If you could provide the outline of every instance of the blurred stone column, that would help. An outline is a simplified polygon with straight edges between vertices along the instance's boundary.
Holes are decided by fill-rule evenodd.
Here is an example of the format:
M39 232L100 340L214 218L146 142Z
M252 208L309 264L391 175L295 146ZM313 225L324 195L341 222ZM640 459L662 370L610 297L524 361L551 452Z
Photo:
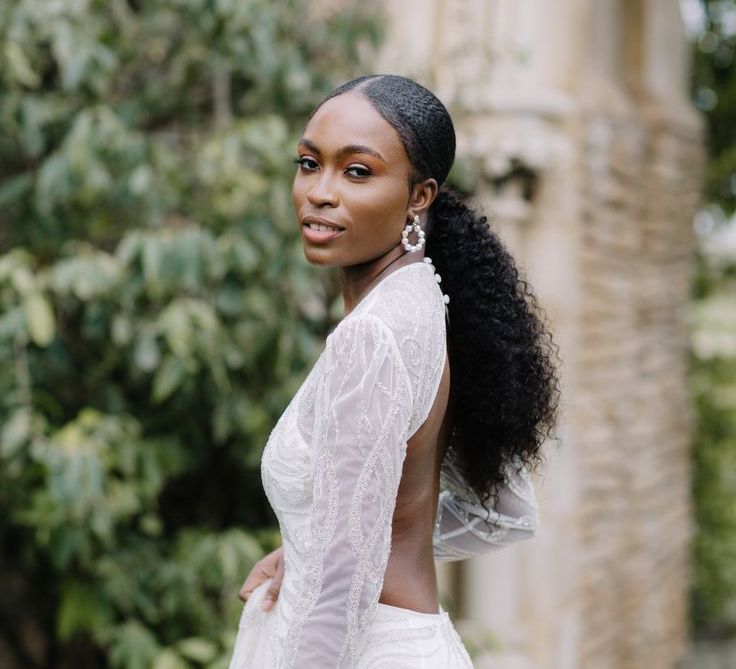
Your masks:
M548 315L563 362L562 445L547 447L548 468L535 480L541 507L541 532L536 539L456 565L457 575L442 567L440 585L458 605L458 628L474 640L479 626L495 633L503 648L476 660L477 667L567 669L673 668L686 643L689 540L692 534L689 492L689 450L693 421L686 385L687 330L683 312L687 304L693 252L692 217L698 202L703 159L703 124L687 98L688 52L677 2L666 0L408 0L383 4L389 23L388 39L380 57L366 71L406 73L435 91L452 112L458 135L458 159L471 165L479 175L475 197L518 261Z
M581 37L575 33L577 10L574 3L530 0L478 0L474 2L398 3L387 7L395 22L378 71L400 71L431 87L451 110L458 135L458 158L470 162L481 179L474 199L490 215L492 227L501 235L530 281L548 314L564 359L570 360L574 351L581 279L578 270L575 226L578 192L571 175L577 170L574 137L568 129L575 105L567 77L575 65L570 44ZM490 630L503 648L487 656L487 665L497 669L531 667L576 667L579 639L579 603L576 596L576 459L569 428L565 423L559 430L565 447L552 453L544 480L536 479L543 527L538 538L463 563L460 579L458 628L471 639L483 637L479 628ZM570 364L563 372L563 384L573 386L575 369Z

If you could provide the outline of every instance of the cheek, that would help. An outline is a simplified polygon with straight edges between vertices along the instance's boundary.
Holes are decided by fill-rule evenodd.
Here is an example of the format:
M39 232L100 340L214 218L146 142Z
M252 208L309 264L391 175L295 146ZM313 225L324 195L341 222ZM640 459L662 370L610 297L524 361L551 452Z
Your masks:
M382 183L374 186L357 189L351 194L349 207L353 216L369 223L371 229L375 230L387 235L400 235L406 212L407 194L399 190L394 184Z

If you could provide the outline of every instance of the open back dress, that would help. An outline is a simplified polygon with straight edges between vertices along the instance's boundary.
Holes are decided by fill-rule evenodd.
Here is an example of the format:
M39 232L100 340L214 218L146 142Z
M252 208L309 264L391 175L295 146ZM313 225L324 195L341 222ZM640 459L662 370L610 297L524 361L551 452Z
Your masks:
M270 434L262 454L261 471L264 490L278 518L283 545L284 575L279 596L270 612L260 609L271 578L254 589L244 606L229 669L472 669L470 657L443 606L434 614L379 603L391 545L392 520L408 441L428 417L440 384L446 357L446 303L430 258L396 269L373 287L327 336L325 347ZM489 513L448 458L442 463L439 500L433 536L434 558L441 561L469 558L534 535L538 526L538 510L534 489L526 469L507 468L507 482Z

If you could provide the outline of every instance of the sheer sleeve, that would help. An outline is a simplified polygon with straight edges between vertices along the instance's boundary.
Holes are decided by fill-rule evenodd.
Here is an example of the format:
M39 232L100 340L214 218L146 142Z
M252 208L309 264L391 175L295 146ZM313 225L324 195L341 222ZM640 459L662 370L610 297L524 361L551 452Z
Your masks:
M309 562L305 587L289 637L291 652L287 652L287 668L325 669L354 667L365 632L372 621L380 594L390 551L392 520L405 453L413 400L411 382L392 331L382 319L370 313L347 317L327 339L324 377L317 391L312 449L314 481Z
M441 466L440 494L433 536L433 549L435 561L460 560L498 550L512 543L535 536L539 526L539 512L533 484L525 466L518 474L515 467L509 465L505 467L506 484L501 486L495 505L483 506L473 489L468 485L458 467L446 457Z

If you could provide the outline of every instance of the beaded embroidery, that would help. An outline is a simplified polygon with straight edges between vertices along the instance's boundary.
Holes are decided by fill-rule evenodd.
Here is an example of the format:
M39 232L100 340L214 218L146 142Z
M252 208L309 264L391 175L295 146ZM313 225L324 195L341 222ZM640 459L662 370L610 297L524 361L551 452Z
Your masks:
M230 669L318 669L367 667L371 658L390 654L392 640L418 644L407 648L429 648L420 636L428 633L400 617L393 621L378 604L391 545L391 523L408 440L426 420L438 390L446 358L446 323L449 298L441 292L441 279L428 258L396 269L374 287L328 336L324 350L270 434L263 453L261 471L264 490L278 518L284 549L285 574L279 597L270 613L259 608L267 587L256 589L245 605ZM536 504L529 477L511 477L490 518L451 463L442 464L441 491L433 538L435 559L446 560L480 554L534 534L537 525ZM422 665L420 656L401 652L401 667L438 666L457 669L473 667L446 613L442 615L435 664Z

